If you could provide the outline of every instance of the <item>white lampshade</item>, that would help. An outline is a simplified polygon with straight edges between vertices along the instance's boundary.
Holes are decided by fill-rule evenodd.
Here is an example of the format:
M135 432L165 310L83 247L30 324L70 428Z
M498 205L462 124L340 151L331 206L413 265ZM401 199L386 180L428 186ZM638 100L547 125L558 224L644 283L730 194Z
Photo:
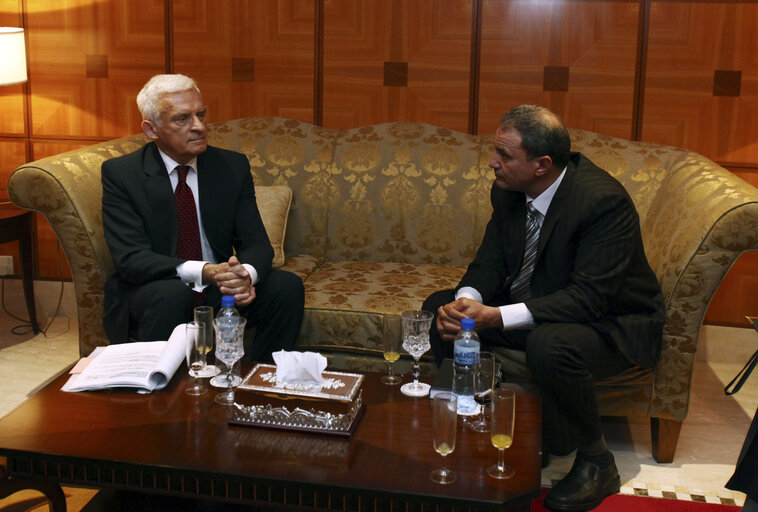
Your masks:
M6 27L0 27L0 85L6 85L22 83L27 81L26 59L24 37L24 31L22 28Z

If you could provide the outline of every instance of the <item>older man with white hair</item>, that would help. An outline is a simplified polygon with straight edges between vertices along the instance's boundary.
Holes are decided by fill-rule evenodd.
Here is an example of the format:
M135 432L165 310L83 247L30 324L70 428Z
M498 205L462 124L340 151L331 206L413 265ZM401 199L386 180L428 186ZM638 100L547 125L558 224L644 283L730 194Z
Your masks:
M245 155L207 145L206 108L196 82L183 74L155 75L145 85L136 99L143 118L141 128L151 141L135 152L104 162L102 166L103 203L102 208L104 232L115 263L115 270L105 283L104 327L111 343L120 343L130 340L166 340L176 325L191 320L194 306L206 304L218 309L222 295L233 295L240 312L256 330L255 341L249 356L253 360L270 360L272 352L293 347L302 321L304 296L302 280L289 272L272 269L273 252L258 210L250 167Z

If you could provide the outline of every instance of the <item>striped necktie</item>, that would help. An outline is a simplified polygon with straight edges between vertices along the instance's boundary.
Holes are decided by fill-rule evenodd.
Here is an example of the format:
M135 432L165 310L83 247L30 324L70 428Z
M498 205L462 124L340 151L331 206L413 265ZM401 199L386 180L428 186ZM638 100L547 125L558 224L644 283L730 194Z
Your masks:
M535 264L537 251L540 227L539 222L539 214L530 201L527 204L526 229L526 239L524 255L520 271L514 280L511 286L511 297L513 303L519 303L531 297L530 286L531 279Z

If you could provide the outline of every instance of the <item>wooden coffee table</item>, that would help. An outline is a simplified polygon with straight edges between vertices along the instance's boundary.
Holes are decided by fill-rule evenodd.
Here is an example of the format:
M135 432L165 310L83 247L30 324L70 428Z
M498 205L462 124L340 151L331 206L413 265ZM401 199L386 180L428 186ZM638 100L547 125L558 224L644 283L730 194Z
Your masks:
M486 467L496 462L497 452L491 445L488 436L459 427L457 445L446 466L458 474L457 481L444 487L429 480L429 472L443 463L432 447L431 410L429 399L412 399L400 394L399 387L382 385L379 374L367 374L362 388L366 411L352 438L228 425L230 409L213 403L215 388L202 397L185 396L184 389L191 383L182 367L166 390L145 395L122 391L73 393L59 391L68 375L60 376L0 421L0 456L6 456L10 477L101 489L135 491L143 495L162 495L202 502L238 503L279 509L330 510L436 510L439 504L443 510L527 510L540 491L541 410L539 398L526 392L518 393L514 445L506 451L506 463L517 469L515 478L499 481L486 475Z

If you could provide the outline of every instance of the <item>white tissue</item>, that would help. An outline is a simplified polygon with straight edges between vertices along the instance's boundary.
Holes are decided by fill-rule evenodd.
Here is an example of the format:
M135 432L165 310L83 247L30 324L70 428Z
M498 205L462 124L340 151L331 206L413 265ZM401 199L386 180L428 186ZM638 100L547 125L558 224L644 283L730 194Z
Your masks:
M290 352L281 350L272 354L273 359L276 365L276 379L277 383L291 384L300 384L321 386L324 381L322 374L327 365L327 360L323 355L313 352Z

